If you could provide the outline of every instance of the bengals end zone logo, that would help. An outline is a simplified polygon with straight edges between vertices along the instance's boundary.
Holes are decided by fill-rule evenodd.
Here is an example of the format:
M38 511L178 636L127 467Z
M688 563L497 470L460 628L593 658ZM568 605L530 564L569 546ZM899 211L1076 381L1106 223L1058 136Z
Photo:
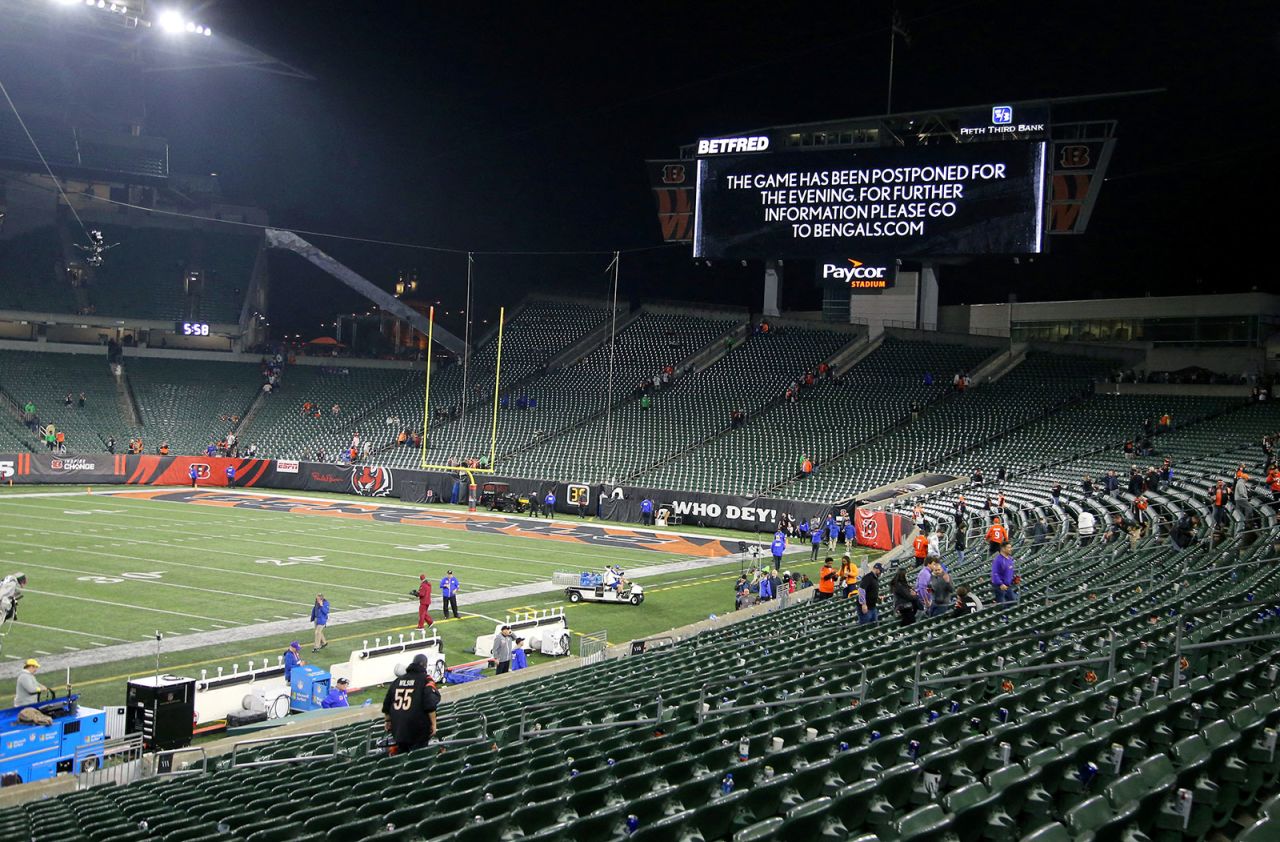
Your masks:
M353 469L351 479L351 485L353 492L360 496L375 497L384 497L389 495L393 487L392 474L388 468L365 466Z

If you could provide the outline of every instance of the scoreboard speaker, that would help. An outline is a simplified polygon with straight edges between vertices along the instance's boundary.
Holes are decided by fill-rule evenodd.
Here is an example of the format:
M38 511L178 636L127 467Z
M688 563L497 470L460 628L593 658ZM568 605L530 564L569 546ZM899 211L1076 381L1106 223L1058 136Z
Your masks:
M193 738L195 679L167 674L140 678L128 681L126 703L126 733L142 733L145 750L152 751L187 747Z

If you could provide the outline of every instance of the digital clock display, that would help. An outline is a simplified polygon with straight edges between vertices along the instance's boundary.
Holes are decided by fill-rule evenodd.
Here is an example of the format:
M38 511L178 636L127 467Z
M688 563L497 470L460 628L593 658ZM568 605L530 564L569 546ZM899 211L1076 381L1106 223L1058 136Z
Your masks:
M176 332L181 335L186 336L210 336L210 326L206 323L188 322L184 321L176 323Z

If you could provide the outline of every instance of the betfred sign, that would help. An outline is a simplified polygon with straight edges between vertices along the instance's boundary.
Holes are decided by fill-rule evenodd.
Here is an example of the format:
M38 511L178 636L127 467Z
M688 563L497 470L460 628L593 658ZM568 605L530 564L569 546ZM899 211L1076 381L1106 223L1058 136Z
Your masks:
M697 142L697 156L743 153L762 152L769 150L770 140L768 136L749 136L745 137L710 139L702 139Z
M896 262L882 261L864 261L853 258L837 258L816 261L817 282L824 286L845 286L853 292L873 292L893 287L896 277Z

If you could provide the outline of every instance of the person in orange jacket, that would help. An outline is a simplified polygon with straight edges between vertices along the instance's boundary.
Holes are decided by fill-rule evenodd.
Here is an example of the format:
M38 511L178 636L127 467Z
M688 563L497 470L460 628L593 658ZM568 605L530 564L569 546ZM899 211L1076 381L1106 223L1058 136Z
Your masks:
M1002 525L1001 518L998 516L993 518L993 523L988 529L986 535L989 546L989 552L992 554L999 552L1002 545L1009 540L1008 533L1005 527Z
M918 564L923 564L928 554L928 537L925 531L921 530L917 534L913 540L913 548L914 556Z
M836 583L838 577L832 565L833 558L828 556L824 561L823 565L819 573L819 578L817 582L817 592L814 596L814 600L821 600L828 599L833 597Z

